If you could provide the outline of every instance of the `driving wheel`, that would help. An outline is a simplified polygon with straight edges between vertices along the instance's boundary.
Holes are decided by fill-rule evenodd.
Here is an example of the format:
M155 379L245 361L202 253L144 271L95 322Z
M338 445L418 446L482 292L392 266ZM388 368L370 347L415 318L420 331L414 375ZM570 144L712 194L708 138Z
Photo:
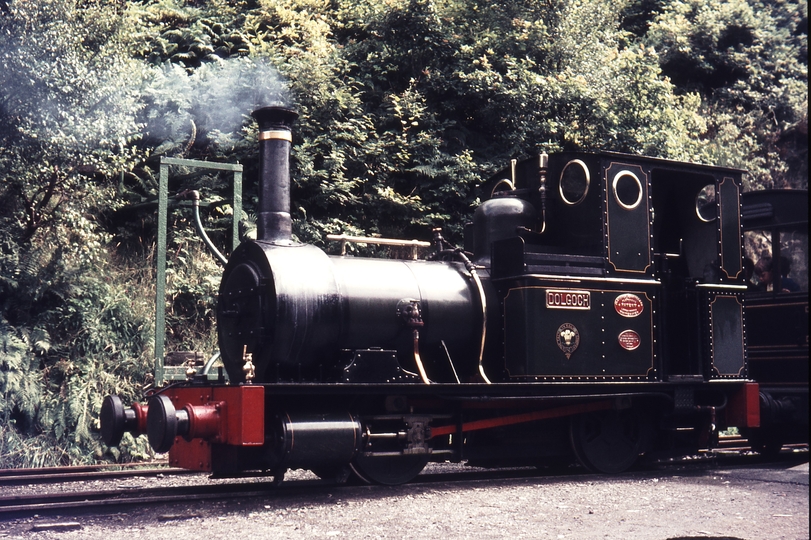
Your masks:
M645 450L650 436L651 422L635 408L599 411L578 415L572 418L570 432L572 447L576 456L582 465L591 471L612 474L622 472L631 467Z
M406 483L416 477L423 469L428 461L428 455L377 456L367 456L360 454L354 458L350 466L353 472L363 481L370 484L395 485Z

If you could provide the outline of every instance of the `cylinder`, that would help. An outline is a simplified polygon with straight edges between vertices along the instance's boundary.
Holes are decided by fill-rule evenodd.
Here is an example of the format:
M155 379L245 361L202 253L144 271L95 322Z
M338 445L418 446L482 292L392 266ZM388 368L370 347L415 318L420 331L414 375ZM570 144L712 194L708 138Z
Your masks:
M362 430L360 422L348 412L334 413L286 413L279 416L276 421L276 443L271 449L270 461L279 467L294 468L319 468L344 465L349 463L361 446L362 438Z
M405 299L412 299L419 302L424 325L420 327L420 342L426 346L443 342L460 361L469 356L469 344L474 342L480 328L477 316L478 308L472 282L464 274L462 263L446 263L341 257L332 257L331 261L345 305L339 348L354 350L375 347L398 349L401 357L413 355L412 329L406 326L398 316L398 304Z

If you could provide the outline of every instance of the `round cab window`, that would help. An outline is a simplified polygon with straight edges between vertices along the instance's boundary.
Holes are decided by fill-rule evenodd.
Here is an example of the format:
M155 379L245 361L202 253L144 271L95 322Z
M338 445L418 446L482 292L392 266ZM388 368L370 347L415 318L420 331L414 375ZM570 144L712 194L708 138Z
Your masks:
M580 160L573 160L568 162L561 173L559 185L559 189L562 200L569 205L576 205L583 201L587 195L590 183L590 176L589 171L585 163Z
M717 216L717 206L715 184L708 184L702 188L696 197L696 214L701 221L709 223L715 220Z
M616 200L623 208L630 210L636 208L642 201L643 190L642 185L638 177L633 173L629 171L622 171L615 176L612 185L613 193Z

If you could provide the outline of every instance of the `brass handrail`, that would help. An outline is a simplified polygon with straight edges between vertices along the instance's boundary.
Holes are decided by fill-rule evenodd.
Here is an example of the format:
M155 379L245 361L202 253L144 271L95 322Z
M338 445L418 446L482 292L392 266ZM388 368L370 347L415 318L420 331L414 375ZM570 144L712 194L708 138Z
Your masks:
M432 244L426 241L411 240L393 239L373 237L360 237L341 234L340 235L330 234L325 238L330 241L341 241L341 255L346 255L346 243L362 243L393 246L403 246L412 248L412 259L416 260L418 247L430 247Z

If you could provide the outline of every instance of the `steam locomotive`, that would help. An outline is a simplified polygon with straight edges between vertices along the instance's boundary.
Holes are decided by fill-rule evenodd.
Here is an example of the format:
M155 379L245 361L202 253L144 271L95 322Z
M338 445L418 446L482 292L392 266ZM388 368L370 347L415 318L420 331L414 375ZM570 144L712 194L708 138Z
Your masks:
M146 434L155 452L168 452L170 465L226 476L271 474L280 479L288 468L310 469L323 478L345 480L351 475L369 483L398 484L412 480L429 461L463 461L477 466L539 465L575 458L589 470L615 474L630 467L642 455L678 455L711 445L717 431L731 425L754 432L761 429L761 393L748 361L744 310L748 289L742 242L742 170L620 154L567 152L515 161L485 184L488 195L465 230L465 247L454 248L435 230L427 260L392 260L328 255L320 249L291 240L289 159L295 111L268 106L252 113L259 125L260 177L257 240L241 242L226 265L219 291L217 313L220 353L229 379L213 383L191 371L188 381L158 389L145 403L126 408L118 396L106 396L100 415L104 443L118 445L124 433ZM805 333L805 401L807 409L807 329Z

